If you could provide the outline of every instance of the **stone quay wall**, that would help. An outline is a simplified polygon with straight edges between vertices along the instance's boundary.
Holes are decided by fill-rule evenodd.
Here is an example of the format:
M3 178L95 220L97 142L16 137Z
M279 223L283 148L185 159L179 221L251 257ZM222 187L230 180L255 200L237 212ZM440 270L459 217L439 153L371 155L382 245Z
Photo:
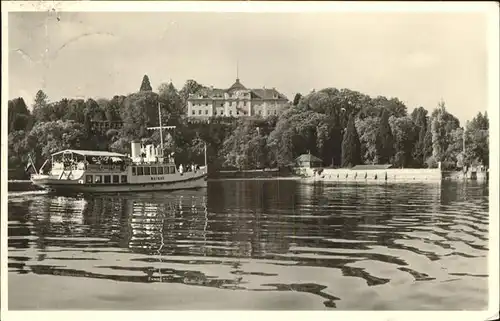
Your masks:
M489 173L485 171L469 172L466 173L458 171L443 171L439 168L429 169L414 169L410 168L402 169L398 168L382 169L353 170L346 168L340 168L336 169L328 168L321 169L317 168L296 168L294 173L310 180L327 181L370 182L439 182L443 180L467 180L488 181L489 177Z
M372 169L368 170L334 169L326 168L321 170L310 168L301 168L296 171L297 174L310 179L321 181L333 181L366 182L382 182L387 181L394 182L398 181L403 182L440 182L443 178L443 172L439 169Z

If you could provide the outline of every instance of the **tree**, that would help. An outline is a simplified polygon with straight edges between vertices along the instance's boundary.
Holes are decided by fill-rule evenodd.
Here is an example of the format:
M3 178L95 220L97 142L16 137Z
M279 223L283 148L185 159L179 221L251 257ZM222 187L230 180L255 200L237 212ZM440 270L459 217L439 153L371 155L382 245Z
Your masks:
M162 120L165 125L171 122L177 123L183 115L184 111L182 105L182 101L178 91L177 90L174 85L170 82L171 83L164 83L159 86L158 91L159 99L162 104Z
M431 121L428 121L427 126L427 127L424 139L423 156L424 163L427 167L430 163L436 162L431 160L429 163L429 158L432 158L433 149L432 140L432 125Z
M126 98L126 96L120 95L116 95L109 101L98 101L99 107L105 111L105 116L106 120L111 121L118 121L122 120L120 116L122 110L123 110L124 106L124 102Z
M412 154L413 156L413 164L417 167L423 167L426 158L425 147L425 139L427 131L427 111L422 107L420 107L415 109L412 113L411 117L416 126L416 130L418 133Z
M88 116L91 121L103 121L106 119L105 112L94 99L89 98L86 102L85 100L84 114Z
M376 149L377 159L379 164L386 164L390 163L392 158L394 154L394 147L393 145L394 141L393 137L389 123L389 113L384 109L381 116L379 127L376 138Z
M487 166L489 165L489 121L487 113L483 114L479 112L466 126L466 139L465 144L466 148L465 155L465 160L466 164L474 165L478 163Z
M394 140L394 147L395 153L393 161L393 164L399 167L408 167L412 165L413 161L412 152L414 149L415 143L418 137L417 127L416 126L410 117L397 117L391 116L389 120L390 125Z
M23 130L18 130L9 132L8 137L8 173L9 179L21 179L26 178L24 169L27 163L27 159L28 153L26 146L26 138L27 132Z
M33 155L36 166L41 166L45 159L49 158L52 153L66 149L80 149L84 146L86 138L83 126L84 125L73 122L59 120L57 121L53 121L38 123L36 124L26 137L25 150Z
M121 117L123 121L122 134L130 140L143 138L149 136L147 127L151 125L157 126L158 122L158 94L151 92L139 92L127 96L123 103L124 106L121 111Z
M152 89L149 78L147 75L144 75L143 78L140 89L140 92L151 92L152 90Z
M205 87L194 80L190 79L191 80L187 80L185 84L179 93L181 100L183 111L184 113L187 109L187 101L189 97L189 95L194 94L195 94L206 88L207 87Z
M21 130L23 131L30 130L33 124L33 120L31 115L25 103L23 98L19 97L8 101L8 133Z
M449 136L450 140L445 153L443 168L450 169L454 169L458 167L463 167L464 163L463 150L463 144L464 128L457 128L451 132Z
M256 123L249 120L243 120L238 122L238 125L233 133L225 141L222 149L221 154L224 159L224 165L241 169L247 169L262 168L268 166L266 139L264 135L256 125Z
M347 89L326 88L319 91L314 91L301 99L296 109L300 114L295 115L294 118L303 119L312 126L312 119L317 122L315 130L318 140L317 144L311 145L317 147L321 154L321 158L325 160L332 160L332 165L341 165L342 161L342 150L343 130L347 125L348 119L350 114L358 115L365 105L369 103L369 97L358 92ZM310 119L305 112L310 111L314 117ZM309 128L310 132L314 128ZM302 152L307 152L307 148ZM302 124L298 123L299 127Z
M39 90L36 94L33 107L34 109L42 107L45 107L48 103L48 96L41 90Z
M356 129L355 124L354 115L351 115L348 122L347 127L346 133L344 135L342 145L342 167L351 167L357 165L361 163L361 146L359 136Z
M380 117L368 117L363 119L357 119L355 123L356 123L356 128L360 138L361 146L361 150L362 162L366 164L373 164L377 163L376 142L377 134L379 126L380 121Z
M387 99L387 98L383 96L379 96L371 100L375 112L379 112L377 116L381 116L382 112L385 110L388 114L388 116L402 117L407 116L407 108L403 102L396 98Z
M432 156L436 162L441 162L445 161L446 156L446 152L450 143L452 140L451 136L453 131L459 127L459 121L456 117L451 114L447 112L444 102L440 102L437 108L433 112L431 116L431 121L432 141L433 151Z
M33 105L33 115L35 119L35 121L46 121L50 120L51 112L50 110L47 110L48 104L48 96L41 90L40 90L36 93Z
M303 96L299 93L297 93L294 98L293 102L293 106L297 106L299 104L300 100L302 97Z

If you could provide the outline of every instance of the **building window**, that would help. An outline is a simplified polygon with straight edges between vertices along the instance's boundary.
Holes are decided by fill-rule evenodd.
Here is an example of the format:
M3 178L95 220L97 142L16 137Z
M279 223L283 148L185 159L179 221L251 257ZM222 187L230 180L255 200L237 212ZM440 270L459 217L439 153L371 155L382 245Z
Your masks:
M95 177L95 181L93 181L97 184L103 183L102 182L102 176L100 175L96 175Z
M136 168L134 165L132 168L132 175L135 176L136 174Z
M121 175L121 183L127 183L127 175Z
M144 167L144 175L151 175L151 172L150 167Z
M119 183L119 179L120 179L119 175L113 175L113 183Z
M194 109L193 111L192 109L192 115L195 115L196 114Z
M205 115L208 115L208 110L205 110Z
M157 168L155 167L151 167L151 175L157 175Z
M143 167L137 167L137 175L144 175Z
M158 167L157 171L158 173L158 175L163 175L163 167Z
M89 184L93 182L93 175L86 175L86 183L90 183Z
M202 111L200 110L198 110L198 114L201 115L202 113Z

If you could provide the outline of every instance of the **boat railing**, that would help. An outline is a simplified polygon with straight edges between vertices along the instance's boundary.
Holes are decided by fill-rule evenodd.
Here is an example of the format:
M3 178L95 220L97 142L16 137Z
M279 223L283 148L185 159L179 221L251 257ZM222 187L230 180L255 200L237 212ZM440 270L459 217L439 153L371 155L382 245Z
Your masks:
M80 163L65 164L61 163L55 163L52 168L54 170L66 170L64 171L73 170L85 170L87 165L82 162L78 162Z
M90 164L86 166L86 169L92 171L103 171L118 172L122 172L124 169L124 165L120 164L108 165Z

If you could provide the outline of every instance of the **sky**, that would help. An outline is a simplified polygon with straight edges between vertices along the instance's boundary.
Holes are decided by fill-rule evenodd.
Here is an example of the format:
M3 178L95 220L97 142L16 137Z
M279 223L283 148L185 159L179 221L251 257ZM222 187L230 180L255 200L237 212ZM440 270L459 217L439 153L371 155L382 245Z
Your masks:
M275 88L292 100L296 92L304 94L327 87L348 88L373 96L397 97L407 105L410 111L420 106L432 111L443 98L449 111L459 118L462 123L487 110L487 19L482 13L310 13L293 13L137 12L10 12L9 17L9 99L23 97L30 106L36 92L42 88L52 101L64 98L109 98L138 91L144 74L148 75L155 91L161 83L172 81L179 90L188 78L208 86L227 88L235 81L237 70L241 82L248 88Z

